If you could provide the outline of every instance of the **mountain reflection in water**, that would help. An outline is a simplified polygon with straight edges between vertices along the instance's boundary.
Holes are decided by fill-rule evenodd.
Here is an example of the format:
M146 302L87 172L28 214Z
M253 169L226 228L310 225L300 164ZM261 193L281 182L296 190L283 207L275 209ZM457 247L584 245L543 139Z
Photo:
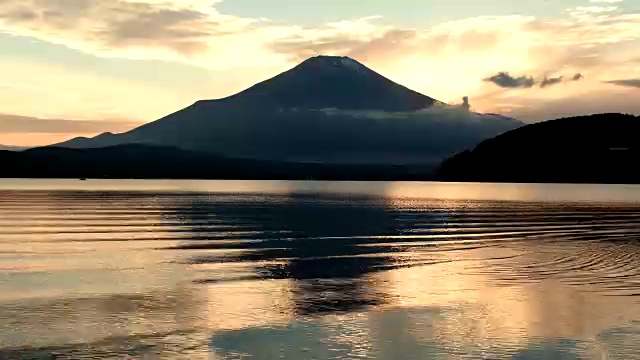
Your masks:
M252 359L395 358L631 359L640 357L640 273L639 260L640 206L637 187L611 188L617 194L627 191L630 202L549 201L556 189L540 185L517 185L513 201L438 197L427 184L405 184L430 196L401 196L388 193L395 184L365 184L369 191L349 194L287 182L285 192L228 191L218 182L209 182L209 192L180 192L154 189L0 190L0 359L34 356L65 358L120 358L127 353L135 358L242 358L250 355ZM581 195L589 201L590 187L576 186Z

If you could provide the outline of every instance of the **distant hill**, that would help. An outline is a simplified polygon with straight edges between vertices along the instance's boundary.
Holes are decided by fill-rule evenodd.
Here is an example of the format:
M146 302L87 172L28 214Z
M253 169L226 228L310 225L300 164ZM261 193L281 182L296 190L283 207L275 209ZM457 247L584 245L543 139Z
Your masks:
M440 175L444 180L461 181L517 182L559 182L582 183L640 183L640 117L618 114L600 114L590 116L559 119L530 125L511 131L481 143L472 151L466 151L456 155L444 162L440 170Z
M473 147L483 140L522 126L518 121L497 115L486 115L469 112L467 107L450 106L395 83L353 59L345 57L318 56L307 60L292 69L227 98L201 101L170 115L122 134L105 133L93 138L77 138L53 146L72 148L97 148L125 144L142 144L177 148L202 153L287 162L314 161L337 164L359 163L364 164L430 164L436 166L443 159L462 150Z
M325 180L418 180L433 177L432 168L419 166L365 165L306 163L293 163L246 159L237 159L172 148L135 144L127 144L103 148L76 149L49 147L32 149L21 152L0 151L0 177L9 178L100 178L181 179L279 179L302 180L310 179Z

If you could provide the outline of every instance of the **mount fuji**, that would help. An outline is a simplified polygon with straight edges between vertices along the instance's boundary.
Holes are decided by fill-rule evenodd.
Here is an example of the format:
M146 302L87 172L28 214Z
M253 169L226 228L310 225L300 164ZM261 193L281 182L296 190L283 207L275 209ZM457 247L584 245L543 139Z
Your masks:
M121 134L104 133L93 138L76 138L53 146L79 149L108 147L127 144L138 144L167 147L204 154L213 154L227 157L259 159L271 161L367 164L436 164L450 155L474 147L482 141L524 125L516 120L493 114L472 113L467 102L459 106L448 105L398 84L381 75L355 60L347 57L318 56L306 60L295 67L268 80L259 83L239 93L222 99L198 101L192 105L158 120Z

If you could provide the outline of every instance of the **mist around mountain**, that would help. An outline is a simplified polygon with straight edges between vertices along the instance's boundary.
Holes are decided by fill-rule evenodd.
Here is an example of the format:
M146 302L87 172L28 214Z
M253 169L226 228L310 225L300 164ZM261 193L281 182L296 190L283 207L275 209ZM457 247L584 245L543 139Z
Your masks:
M201 101L161 119L121 134L104 133L94 138L77 138L54 146L72 148L97 148L125 144L141 144L176 148L199 153L237 158L246 158L290 162L303 162L314 161L338 164L428 164L434 166L448 156L475 146L483 140L522 126L520 122L497 115L486 115L470 112L468 102L459 106L451 106L397 84L350 58L342 57L319 56L307 60L290 70L228 98Z
M439 179L451 181L509 182L600 183L640 183L640 121L640 117L620 114L599 114L590 116L566 118L528 125L483 142L471 151L465 151L452 157L444 162L439 172Z

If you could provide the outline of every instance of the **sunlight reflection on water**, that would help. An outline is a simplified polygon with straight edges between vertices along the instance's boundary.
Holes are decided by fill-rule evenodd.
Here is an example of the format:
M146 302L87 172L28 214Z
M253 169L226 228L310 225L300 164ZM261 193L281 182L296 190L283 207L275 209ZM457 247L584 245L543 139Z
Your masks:
M640 358L640 247L640 190L632 186L474 184L243 182L35 181L0 180L0 223L0 360L38 354L44 359L121 358L124 354L141 359L217 358L288 359L360 358L385 359L629 359Z

